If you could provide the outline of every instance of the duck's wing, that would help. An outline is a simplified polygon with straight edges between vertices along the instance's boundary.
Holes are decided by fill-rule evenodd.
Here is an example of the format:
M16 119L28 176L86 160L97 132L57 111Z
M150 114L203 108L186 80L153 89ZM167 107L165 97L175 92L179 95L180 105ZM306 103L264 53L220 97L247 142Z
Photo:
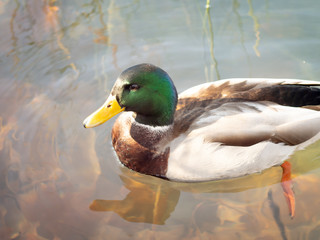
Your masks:
M217 142L231 146L250 146L263 141L268 141L276 143L284 143L287 145L298 145L310 139L320 132L320 112L304 108L291 107L279 105L275 103L265 101L260 102L240 101L234 102L227 102L216 108L207 111L202 114L191 124L186 132L186 135L198 137L202 136L205 142Z
M179 95L179 99L175 116L175 130L176 135L187 130L193 122L197 119L204 113L217 108L227 103L248 102L256 102L267 101L286 106L301 107L307 107L316 110L320 110L320 82L303 80L277 79L227 79L220 81L198 85L183 92ZM237 108L236 103L233 107Z

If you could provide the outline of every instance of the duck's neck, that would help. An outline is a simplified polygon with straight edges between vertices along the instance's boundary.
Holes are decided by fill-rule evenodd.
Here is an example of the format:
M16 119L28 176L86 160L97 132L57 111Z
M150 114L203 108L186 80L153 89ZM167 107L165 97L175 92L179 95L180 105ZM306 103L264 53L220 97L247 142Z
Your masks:
M163 126L153 126L145 124L143 124L139 122L135 119L136 120L132 122L131 130L130 131L131 137L137 141L140 144L146 147L159 147L159 145L161 145L165 144L165 140L170 138L172 131L172 124Z

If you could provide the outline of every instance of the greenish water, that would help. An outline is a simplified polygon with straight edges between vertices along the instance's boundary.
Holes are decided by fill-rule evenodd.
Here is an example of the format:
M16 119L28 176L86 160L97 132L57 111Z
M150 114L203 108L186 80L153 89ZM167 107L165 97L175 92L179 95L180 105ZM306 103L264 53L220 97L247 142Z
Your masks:
M85 130L82 125L83 119L103 103L118 74L127 67L143 62L148 62L158 65L170 74L180 92L192 86L209 81L232 77L254 77L293 78L319 80L320 72L320 27L320 1L254 1L226 0L210 1L210 8L206 8L206 1L187 0L183 1L108 1L2 0L0 4L0 178L0 239L209 239L318 239L320 232L320 142L293 156L290 160L293 166L296 215L292 220L289 216L288 209L280 184L281 168L273 168L260 174L239 179L196 184L178 184L131 172L118 164L110 142L110 136L113 120L102 126L92 130Z

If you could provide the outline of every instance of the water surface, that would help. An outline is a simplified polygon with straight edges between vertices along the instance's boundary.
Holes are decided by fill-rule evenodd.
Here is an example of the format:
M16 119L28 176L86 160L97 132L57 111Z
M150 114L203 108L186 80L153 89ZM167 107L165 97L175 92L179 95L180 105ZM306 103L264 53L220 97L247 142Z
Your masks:
M320 141L291 157L294 179L294 189L296 197L296 216L291 220L280 183L281 170L278 166L259 174L232 180L193 184L174 183L132 172L118 164L110 142L110 133L114 120L95 129L85 130L82 126L83 119L103 103L118 74L127 67L144 62L159 65L171 75L179 92L197 84L232 77L254 77L293 78L319 80L320 72L320 41L319 16L320 2L315 0L303 1L242 1L238 0L184 1L105 1L5 0L0 2L0 84L0 239L229 239L318 239L320 232Z

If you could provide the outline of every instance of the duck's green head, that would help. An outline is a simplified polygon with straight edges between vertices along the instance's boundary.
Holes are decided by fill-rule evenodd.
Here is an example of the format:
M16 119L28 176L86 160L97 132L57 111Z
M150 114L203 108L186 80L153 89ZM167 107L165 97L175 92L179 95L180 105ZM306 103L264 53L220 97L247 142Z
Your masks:
M167 73L161 69L151 64L140 64L129 68L120 74L107 100L102 107L85 119L84 124L85 127L96 127L122 111L132 111L136 113L136 121L140 123L155 126L163 126L172 124L177 101L177 93L174 85L171 79Z

